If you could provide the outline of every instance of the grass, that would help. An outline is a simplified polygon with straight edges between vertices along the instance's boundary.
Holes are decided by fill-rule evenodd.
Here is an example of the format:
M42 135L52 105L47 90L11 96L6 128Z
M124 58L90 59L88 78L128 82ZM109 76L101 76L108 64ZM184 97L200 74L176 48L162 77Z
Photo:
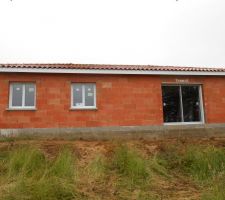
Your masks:
M194 145L188 145L190 146L183 147L181 152L175 147L168 147L165 152L160 155L160 159L164 160L164 165L170 170L175 171L175 173L180 173L185 176L190 177L204 188L202 196L202 200L225 200L225 149L216 147L210 145L204 146L197 145L193 146Z
M4 135L0 135L0 143L8 142L9 143L13 143L19 141L32 140L36 139L34 140L39 140L42 138L40 137L36 137L33 135L21 135L9 136L5 135L4 137Z
M55 160L48 160L43 153L39 150L35 148L29 147L23 147L14 150L10 153L6 162L7 170L5 173L9 184L9 186L4 192L3 199L6 200L28 200L26 199L35 200L53 200L58 199L67 200L74 199L78 195L73 184L75 176L74 177L75 171L75 161L74 157L72 153L69 149L62 149L58 155ZM10 184L11 180L14 184Z
M76 195L76 193L74 190L73 186L69 184L66 180L62 180L55 177L51 177L49 178L45 178L37 180L31 179L22 179L16 183L14 187L10 189L4 197L5 200L27 200L25 199L34 200L56 200L54 199L66 200L75 199Z
M113 163L115 168L121 176L126 177L126 178L129 182L131 186L136 184L140 184L145 183L149 176L149 172L147 166L147 162L141 155L137 153L137 151L129 149L126 145L122 145L118 147L115 152L114 157Z
M209 191L204 192L204 194L202 196L201 200L224 200L225 198L225 176L224 174L219 178L217 178L217 179L213 181L213 183L209 189Z
M57 178L61 178L74 179L75 173L75 158L73 155L71 150L66 148L64 149L62 149L50 168L49 175L59 177Z
M225 172L225 148L218 148L210 145L206 146L201 146L197 145L197 146L190 145L185 147L183 147L181 152L181 150L175 147L167 147L158 157L161 161L162 165L166 167L169 170L176 170L191 176L197 181L204 183L210 181L214 178L219 174Z
M148 200L169 199L164 193L163 188L168 184L166 192L169 191L169 185L174 182L184 181L188 183L198 190L201 200L225 200L225 149L222 147L217 147L210 145L180 145L164 146L164 148L152 154L146 154L140 146L136 148L130 146L126 144L118 145L108 154L99 153L89 159L88 162L83 162L82 158L75 156L72 149L67 147L61 148L53 157L49 156L42 150L34 146L25 145L17 145L0 151L0 200L86 200L115 199L123 200L127 199L136 200ZM171 190L177 191L173 185Z
M185 155L183 156L182 160L185 170L189 173L196 179L203 182L208 181L210 181L220 173L225 172L225 150L223 149L216 148L212 146L209 146L205 148L193 147L189 147Z
M44 155L38 150L34 148L27 147L23 147L15 150L9 155L9 160L7 166L8 171L8 175L11 177L14 177L18 175L29 176L35 176L40 172L42 173L43 168L45 168L46 163Z
M166 167L164 167L168 165L168 162L166 160L162 159L156 154L150 159L149 158L149 163L150 169L154 172L158 174L166 177L169 178L170 176Z
M105 157L104 159L104 155L99 154L90 162L85 170L89 177L93 180L99 181L100 180L104 179L108 169L108 167Z
M3 142L1 143L6 142L14 142L15 140L15 138L14 137L0 136L0 142Z

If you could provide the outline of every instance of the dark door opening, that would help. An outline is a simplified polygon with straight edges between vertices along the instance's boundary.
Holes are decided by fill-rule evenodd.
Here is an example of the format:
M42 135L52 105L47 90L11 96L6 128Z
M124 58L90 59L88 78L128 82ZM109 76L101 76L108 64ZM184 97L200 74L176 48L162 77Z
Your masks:
M203 114L201 98L201 86L197 85L163 85L162 87L163 109L164 123L168 123L191 122L203 122Z

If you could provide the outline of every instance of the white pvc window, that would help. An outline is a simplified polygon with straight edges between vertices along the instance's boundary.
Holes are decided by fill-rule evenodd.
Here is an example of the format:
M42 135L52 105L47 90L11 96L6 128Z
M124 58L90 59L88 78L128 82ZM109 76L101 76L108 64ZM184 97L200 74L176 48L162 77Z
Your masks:
M96 85L93 83L73 83L71 89L71 107L77 109L82 108L86 109L90 108L96 108Z
M9 104L9 108L16 109L33 109L35 108L36 92L36 88L34 83L11 83L10 86L10 91Z

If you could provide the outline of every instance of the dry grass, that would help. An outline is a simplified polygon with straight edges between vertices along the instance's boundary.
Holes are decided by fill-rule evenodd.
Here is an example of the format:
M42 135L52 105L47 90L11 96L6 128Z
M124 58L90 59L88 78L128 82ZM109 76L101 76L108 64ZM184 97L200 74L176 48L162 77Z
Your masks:
M127 141L120 145L120 142L102 141L73 141L51 140L19 140L11 139L0 142L0 195L2 200L52 200L56 199L69 200L75 199L82 200L110 200L123 200L127 199L132 200L159 200L157 199L184 200L198 199L207 200L224 200L224 182L225 178L224 173L225 159L224 152L225 140L221 139L205 140L187 140L179 141L175 140L155 141Z

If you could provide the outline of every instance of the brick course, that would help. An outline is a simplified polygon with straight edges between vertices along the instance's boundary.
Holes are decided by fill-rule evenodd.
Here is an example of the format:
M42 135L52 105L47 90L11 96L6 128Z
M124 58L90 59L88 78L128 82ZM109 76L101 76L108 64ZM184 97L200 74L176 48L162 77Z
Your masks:
M206 123L225 123L225 78L213 76L176 76L142 75L99 75L65 74L4 73L0 73L0 128L46 128L69 127L88 127L111 126L128 126L151 125L159 125L163 124L163 116L161 83L175 83L185 81L185 83L193 83L202 84L205 119ZM12 82L36 82L36 104L37 110L33 111L7 111L9 99L9 83ZM97 110L70 110L71 100L71 82L87 82L96 83Z

